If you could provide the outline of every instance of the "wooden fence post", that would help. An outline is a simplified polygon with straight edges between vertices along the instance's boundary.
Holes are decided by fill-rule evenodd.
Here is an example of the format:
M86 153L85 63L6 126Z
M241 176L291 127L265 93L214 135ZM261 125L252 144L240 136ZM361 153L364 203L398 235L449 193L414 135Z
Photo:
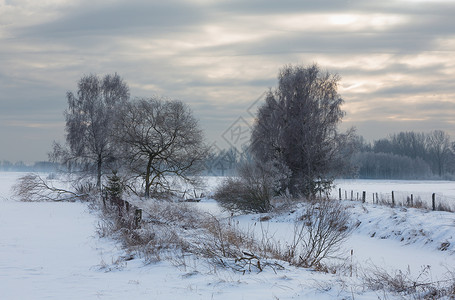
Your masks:
M435 211L436 209L435 197L435 193L433 193L432 196L432 210Z
M362 198L362 203L365 203L366 201L366 191L363 191Z
M134 217L135 227L138 228L140 223L142 219L142 209L137 209L136 208Z
M395 206L395 202L394 191L392 191L392 206Z
M351 190L351 199L349 200L353 201L353 190Z
M413 194L411 194L411 199L410 202L411 200L410 206L413 207Z
M339 199L341 202L342 198L342 192L340 187L339 189Z
M347 200L347 190L345 190L345 200Z
M107 192L103 195L102 196L103 206L105 210L106 208L106 204L107 196Z

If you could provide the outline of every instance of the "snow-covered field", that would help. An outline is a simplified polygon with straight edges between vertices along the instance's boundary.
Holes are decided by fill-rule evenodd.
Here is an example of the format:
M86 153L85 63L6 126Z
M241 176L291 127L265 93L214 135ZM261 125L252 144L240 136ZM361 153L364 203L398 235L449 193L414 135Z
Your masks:
M446 212L434 212L415 209L395 208L349 201L341 201L352 213L358 226L339 255L350 263L352 250L353 276L325 274L289 266L275 273L272 269L266 269L259 274L253 273L243 275L229 270L219 269L196 258L188 258L184 267L176 267L177 262L167 261L146 265L140 258L122 262L118 258L125 254L115 242L97 237L97 218L84 203L21 203L11 199L10 187L21 173L0 173L0 299L230 299L385 299L382 292L365 291L358 277L362 270L374 265L388 270L400 269L417 275L424 266L429 265L432 279L437 280L443 277L447 270L455 270L455 214ZM455 183L447 182L397 182L347 181L337 183L347 189L366 190L370 187L372 192L396 190L403 186L403 191L430 193L437 189L448 196L455 196ZM258 222L259 215L235 216L241 226L254 230L261 226L277 239L288 239L295 213L275 216L268 222ZM193 204L216 213L220 212L213 200L208 199L202 202ZM445 245L445 251L441 251L441 245ZM388 300L394 295L387 295Z

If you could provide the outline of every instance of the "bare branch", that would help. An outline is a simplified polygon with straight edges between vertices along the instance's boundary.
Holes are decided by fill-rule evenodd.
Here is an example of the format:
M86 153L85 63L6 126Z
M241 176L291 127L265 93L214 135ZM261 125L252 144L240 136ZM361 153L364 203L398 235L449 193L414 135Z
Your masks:
M17 180L16 184L13 186L13 190L16 196L22 201L28 202L43 201L73 201L80 198L87 196L89 194L81 194L68 190L60 188L54 186L51 181L47 181L37 174L27 174Z

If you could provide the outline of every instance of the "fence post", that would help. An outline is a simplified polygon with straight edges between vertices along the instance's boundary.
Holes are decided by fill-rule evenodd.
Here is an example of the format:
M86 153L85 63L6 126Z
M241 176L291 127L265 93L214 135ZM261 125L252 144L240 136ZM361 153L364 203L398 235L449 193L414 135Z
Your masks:
M341 202L342 198L342 192L340 187L339 189L339 199Z
M379 204L379 200L378 193L376 193L376 204Z
M347 190L345 190L345 200L347 200Z
M103 206L106 210L106 203L107 197L107 193L106 191L104 195L102 195Z
M362 203L365 203L366 201L366 191L363 191L362 198Z
M136 208L134 217L135 227L138 228L140 223L142 219L142 209L137 209Z
M395 202L394 191L392 191L392 206L394 207L395 206Z
M413 194L411 194L411 199L410 202L411 200L410 206L413 207Z
M435 197L435 193L433 193L432 196L432 210L435 211L436 209Z
M351 201L353 201L353 190L351 190Z

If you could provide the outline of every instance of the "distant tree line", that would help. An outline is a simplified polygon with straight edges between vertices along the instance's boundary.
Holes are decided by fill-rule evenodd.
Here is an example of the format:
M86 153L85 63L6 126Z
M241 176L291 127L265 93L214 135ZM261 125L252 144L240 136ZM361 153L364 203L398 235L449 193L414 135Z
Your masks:
M227 149L220 149L213 146L208 153L204 161L204 166L205 168L202 175L207 176L233 176L237 175L237 169L244 163L252 160L251 155L248 148L246 148L239 150L235 147L231 147Z
M362 137L358 137L356 143L356 153L351 157L351 163L356 169L355 175L360 178L383 179L453 179L455 174L455 143L450 141L450 136L446 132L439 130L435 130L428 133L412 132L402 132L395 134L391 134L389 137L376 140L371 143L366 142Z
M55 171L58 167L58 164L46 161L39 161L35 162L32 164L27 164L22 161L20 161L13 163L7 160L2 160L4 161L0 161L0 171L13 172L51 172Z
M450 135L440 130L435 130L427 133L417 132L403 132L392 134L387 137L368 142L361 136L354 136L352 141L348 143L343 151L352 153L349 164L343 164L347 171L338 175L342 177L369 179L447 179L451 180L455 179L455 142L451 141ZM236 175L239 167L244 163L252 159L249 147L239 151L233 147L228 149L212 150L205 162L206 169L203 175L214 176L229 176Z

